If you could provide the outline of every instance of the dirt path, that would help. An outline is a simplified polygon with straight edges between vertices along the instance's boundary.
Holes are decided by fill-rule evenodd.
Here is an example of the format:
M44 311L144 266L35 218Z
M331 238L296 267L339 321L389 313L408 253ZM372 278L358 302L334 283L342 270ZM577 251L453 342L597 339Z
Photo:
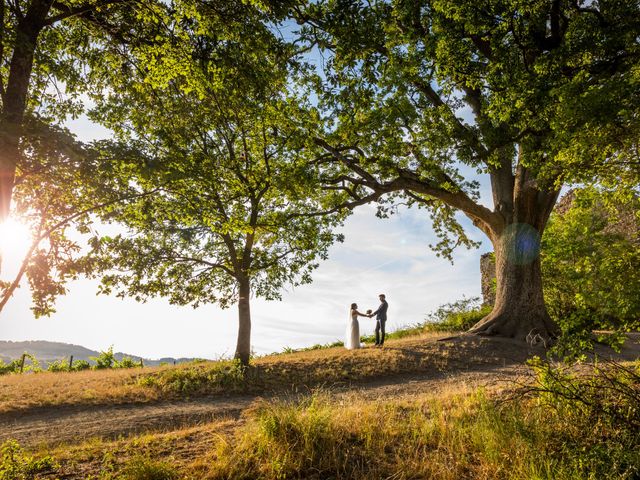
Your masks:
M112 438L148 432L170 431L203 424L215 420L240 418L243 411L260 397L252 395L217 396L183 401L106 406L71 406L39 408L31 411L0 414L0 443L12 437L25 446L35 446L50 445L94 438ZM522 362L531 352L517 345L504 343L499 350L500 355L496 356L496 345L491 346L491 354L495 356L492 362L471 362L464 364L453 362L451 368L433 368L418 372L399 374L346 385L323 387L336 396L355 396L367 400L400 399L420 395L461 390L478 387L496 388L507 387L529 370ZM277 398L298 397L309 393L303 389L303 393L279 392L272 394L262 394L262 398ZM634 349L622 358L638 358L637 338Z
M243 411L259 398L296 398L306 394L281 392L273 395L255 396L241 395L225 397L216 396L185 401L103 407L85 406L41 409L31 412L0 416L0 443L11 438L26 446L50 445L92 438L115 438L125 435L174 430L228 418L238 419ZM435 374L431 372L399 375L344 387L327 388L335 397L352 396L369 400L391 398L395 399L428 393L433 394L440 392L480 386L491 387L507 383L522 373L522 368L511 366L486 371L474 370Z

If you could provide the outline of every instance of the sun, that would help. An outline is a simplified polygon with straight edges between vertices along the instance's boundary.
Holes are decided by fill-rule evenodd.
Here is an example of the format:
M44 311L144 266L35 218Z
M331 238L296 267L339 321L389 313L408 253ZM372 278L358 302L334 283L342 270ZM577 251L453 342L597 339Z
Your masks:
M27 252L32 242L32 236L30 230L26 225L11 217L0 224L0 252L3 258L18 258L21 260Z

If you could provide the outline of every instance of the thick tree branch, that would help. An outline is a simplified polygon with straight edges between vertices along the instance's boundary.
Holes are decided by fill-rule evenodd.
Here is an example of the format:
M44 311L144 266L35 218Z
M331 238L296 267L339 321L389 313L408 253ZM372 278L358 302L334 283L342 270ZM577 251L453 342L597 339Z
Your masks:
M368 172L352 157L343 152L347 149L333 147L323 139L316 138L315 143L331 153L335 159L357 174L361 177L358 185L367 187L373 192L351 202L346 202L339 207L333 208L330 212L340 211L340 207L352 209L356 206L378 200L382 195L393 192L402 191L411 192L428 196L439 200L465 213L484 232L492 238L494 232L500 232L505 221L502 216L475 202L461 190L451 191L443 188L431 181L421 178L415 172L405 169L397 169L398 175L395 179L386 182L378 180L375 176ZM414 195L414 199L428 203L430 201ZM347 180L349 176L339 175L339 180ZM448 176L442 171L443 179L447 180Z
M82 4L81 5L73 6L67 5L58 1L53 1L52 8L53 8L61 12L61 13L46 18L44 25L49 26L68 18L85 15L99 8L105 7L109 5L130 2L133 0L104 0L98 2Z

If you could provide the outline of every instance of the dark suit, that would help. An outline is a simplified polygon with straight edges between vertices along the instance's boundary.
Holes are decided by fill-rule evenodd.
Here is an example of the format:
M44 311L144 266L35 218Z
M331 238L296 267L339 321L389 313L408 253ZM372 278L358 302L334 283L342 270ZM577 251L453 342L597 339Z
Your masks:
M383 345L385 337L385 325L387 318L388 303L383 299L382 302L376 311L371 314L376 316L375 341L375 345Z

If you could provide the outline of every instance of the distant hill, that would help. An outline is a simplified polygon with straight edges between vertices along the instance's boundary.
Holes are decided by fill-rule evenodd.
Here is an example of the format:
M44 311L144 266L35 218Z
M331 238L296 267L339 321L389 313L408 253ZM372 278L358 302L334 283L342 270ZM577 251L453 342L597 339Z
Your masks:
M54 342L38 340L36 341L0 341L0 360L7 362L13 359L19 358L25 352L30 354L37 358L42 365L61 359L68 359L72 354L75 360L84 360L91 361L90 357L97 357L101 352L92 350L82 346L58 342ZM161 363L181 363L194 360L193 358L178 358L166 357L160 359L154 360L143 358L144 364L148 366L158 365ZM119 360L126 356L138 361L141 356L118 352L113 355Z

